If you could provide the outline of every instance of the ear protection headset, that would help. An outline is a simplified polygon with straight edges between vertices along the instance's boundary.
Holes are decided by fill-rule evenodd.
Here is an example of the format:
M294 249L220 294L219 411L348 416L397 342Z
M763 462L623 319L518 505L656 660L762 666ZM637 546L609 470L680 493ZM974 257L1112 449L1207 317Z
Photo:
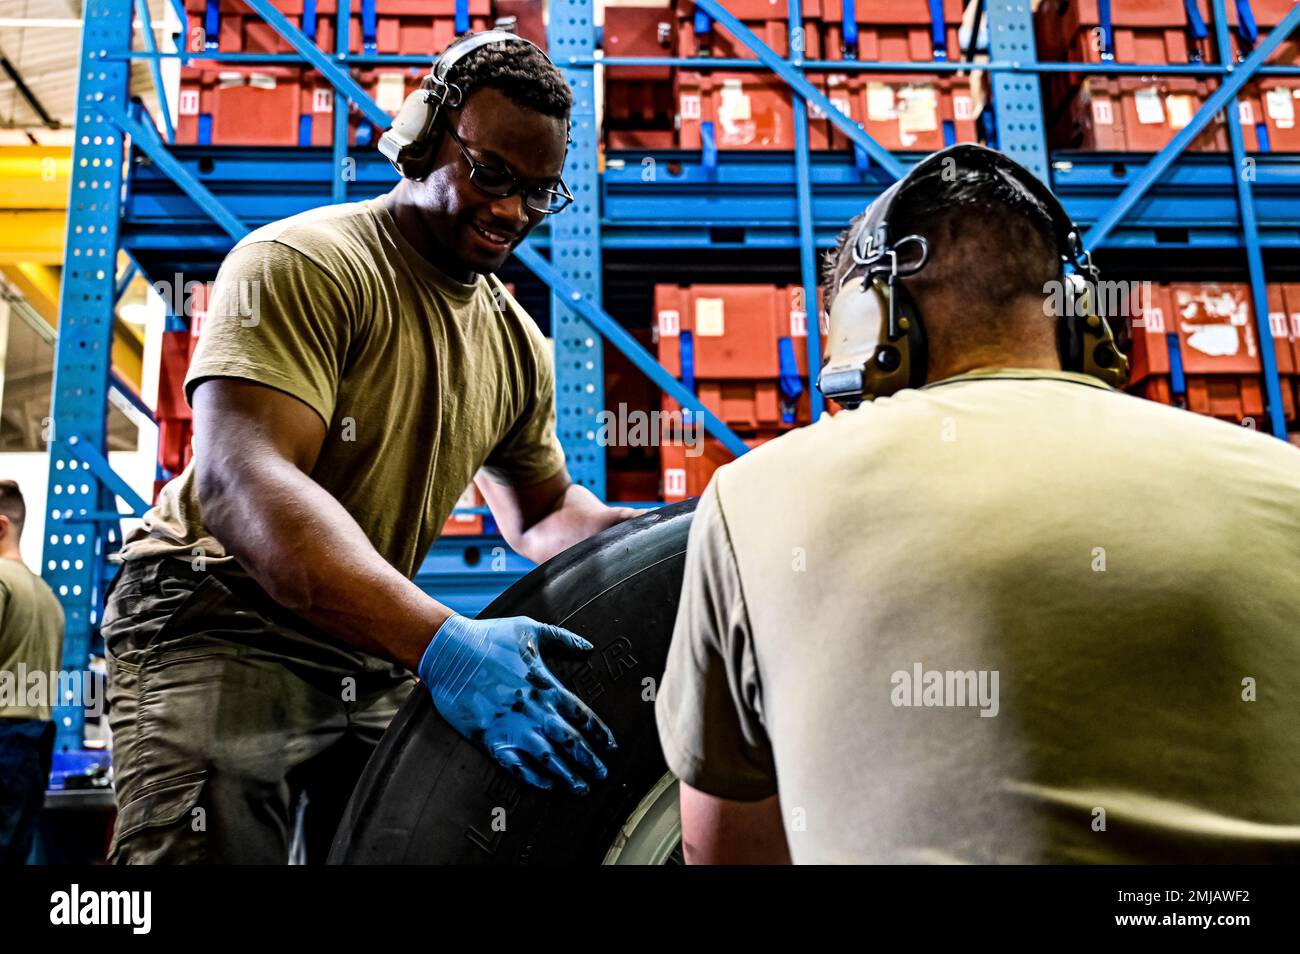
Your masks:
M463 37L450 44L436 60L429 74L422 80L421 88L408 95L389 129L380 137L379 150L402 176L419 181L431 174L440 138L435 134L438 120L445 110L459 107L464 101L464 90L447 80L455 65L471 53L486 45L508 41L522 42L532 46L546 57L546 53L529 41L515 34L502 30L491 30Z
M921 272L931 256L928 241L920 235L896 235L890 220L902 196L921 179L945 168L984 170L1007 178L1038 201L1049 214L1063 273L1063 312L1057 324L1057 343L1063 369L1092 375L1115 388L1124 385L1128 375L1128 361L1117 345L1104 315L1098 312L1094 290L1100 275L1083 247L1080 232L1051 191L1028 170L994 150L972 144L960 144L932 154L882 194L871 206L852 243L854 267L846 273L832 299L826 336L826 359L818 381L824 395L851 409L862 402L924 384L927 376L926 335L916 304L899 279Z

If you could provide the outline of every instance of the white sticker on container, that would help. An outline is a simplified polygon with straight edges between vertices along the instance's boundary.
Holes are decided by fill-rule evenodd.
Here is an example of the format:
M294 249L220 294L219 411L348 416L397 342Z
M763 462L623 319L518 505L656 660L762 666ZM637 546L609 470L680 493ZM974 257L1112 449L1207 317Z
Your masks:
M933 86L922 85L905 87L899 93L899 121L900 131L904 134L935 131L939 125L937 92Z
M1135 91L1135 104L1139 123L1148 125L1155 124L1164 124L1165 116L1158 89L1154 87L1144 87Z
M326 87L322 88L317 88L313 89L312 111L315 113L329 113L333 111L333 107L334 97L332 88Z
M405 77L401 74L383 74L378 79L375 101L380 108L391 115L395 115L401 108L405 99Z
M180 115L198 115L200 111L200 94L198 90L194 89L181 89L179 94L178 111Z
M807 338L807 315L806 311L791 311L789 316L790 328L790 336L793 338Z
M721 91L721 99L719 105L719 116L724 126L741 122L748 122L752 117L750 98L744 91L743 83L739 80L726 80Z
M665 497L684 497L686 493L686 473L684 468L665 468L664 473L664 491Z
M658 332L661 337L678 337L680 332L680 313L676 310L662 310L658 312Z
M1161 334L1165 333L1165 321L1162 309L1156 307L1152 307L1146 313L1146 327L1149 333L1157 334Z
M1285 312L1269 312L1268 316L1271 333L1275 339L1288 339L1287 318Z
M680 100L680 111L682 120L699 120L701 117L701 99L699 95L695 94L683 94Z
M722 337L725 333L725 309L724 300L720 298L697 298L695 305L694 326L695 334L700 337Z
M246 74L235 71L223 71L218 74L218 88L226 88L239 87L244 85L248 82L249 78Z
M271 75L253 72L249 77L249 87L266 90L272 90L276 88L277 82L275 77Z
M1274 88L1266 91L1265 95L1267 112L1280 129L1289 129L1295 126L1295 109L1290 90L1283 88Z
M965 95L954 95L953 100L954 114L955 120L974 120L974 110L973 97Z
M1250 126L1255 124L1255 120L1252 101L1247 100L1238 100L1238 110L1240 122L1244 125Z
M837 111L846 116L852 116L852 104L851 99L847 96L835 96L830 99L831 104Z
M869 120L877 121L892 120L896 117L894 88L887 84L872 82L867 86L867 111Z
M1099 125L1113 125L1113 110L1111 100L1104 98L1097 98L1092 100L1091 107L1094 122Z
M1169 124L1172 129L1181 129L1190 123L1195 111L1195 102L1191 96L1182 94L1170 95L1166 97L1166 106L1169 118Z

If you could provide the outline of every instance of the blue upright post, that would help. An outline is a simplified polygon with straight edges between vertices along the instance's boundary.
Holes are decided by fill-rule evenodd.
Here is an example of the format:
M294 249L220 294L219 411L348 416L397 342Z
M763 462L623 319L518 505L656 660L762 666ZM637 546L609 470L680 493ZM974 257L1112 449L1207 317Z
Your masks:
M798 90L792 87L794 125L801 278L804 291L809 377L808 382L811 418L815 422L824 410L824 400L817 386L821 350L816 271L816 253L813 225L807 104ZM805 49L800 0L787 0L789 25L791 65L797 69L802 66Z
M993 73L991 79L999 150L1027 168L1050 186L1049 159L1046 143L1039 76L1031 73ZM1030 65L1037 62L1031 6L1028 0L988 0L986 9L990 60Z
M1254 177L1254 160L1246 156L1237 102L1235 96L1224 111L1227 118L1241 224L1248 265L1270 424L1273 435L1286 441L1287 433L1279 377L1268 310L1267 291L1252 188ZM1233 60L1224 0L1212 0L1216 30L1216 40L1221 62L1231 66Z
M345 161L347 157L349 124L350 101L341 89L335 89L333 103L333 175L331 187L331 198L334 203L343 203L347 196L347 173L355 169L354 165L345 172ZM346 58L350 48L351 0L337 0L336 53L337 57L346 69Z
M552 0L548 30L550 53L573 90L572 139L563 175L575 198L570 207L549 220L552 261L557 270L593 302L600 305L602 272L598 168L598 137L593 66L566 66L569 57L592 57L596 49L592 0ZM603 352L601 336L569 307L566 300L552 293L552 336L555 347L557 418L559 435L573 480L605 499L605 450L597 444L598 415L604 406Z
M49 469L43 574L63 605L66 619L62 664L66 670L82 670L87 666L98 596L99 565L106 557L105 546L116 541L111 533L103 540L97 530L96 515L116 511L115 495L97 479L69 441L74 436L101 455L106 454L107 398L109 382L124 149L122 135L97 106L125 109L129 98L129 61L101 56L129 52L132 38L132 3L121 0L86 0L76 103L77 114L52 397L53 428L49 434ZM84 709L61 698L55 710L57 748L79 748L84 736Z

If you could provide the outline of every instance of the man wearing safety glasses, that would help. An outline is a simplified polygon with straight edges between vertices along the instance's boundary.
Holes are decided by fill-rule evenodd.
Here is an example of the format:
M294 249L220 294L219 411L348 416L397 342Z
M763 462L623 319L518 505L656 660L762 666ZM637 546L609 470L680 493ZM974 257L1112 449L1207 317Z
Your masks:
M410 581L469 481L478 485L508 543L539 562L636 512L604 505L570 479L556 434L552 360L542 333L493 274L537 223L573 200L562 180L571 92L544 52L507 34L479 35L453 44L404 107L380 147L404 176L387 195L373 201L323 208L265 226L239 243L222 265L185 387L194 411L194 461L170 484L123 549L124 568L106 607L103 631L109 656L118 817L114 861L282 862L300 845L308 861L322 860L361 768L418 673L440 714L517 777L534 785L582 793L607 774L601 756L615 747L609 729L547 669L541 651L590 649L578 635L528 619L472 620L455 613Z

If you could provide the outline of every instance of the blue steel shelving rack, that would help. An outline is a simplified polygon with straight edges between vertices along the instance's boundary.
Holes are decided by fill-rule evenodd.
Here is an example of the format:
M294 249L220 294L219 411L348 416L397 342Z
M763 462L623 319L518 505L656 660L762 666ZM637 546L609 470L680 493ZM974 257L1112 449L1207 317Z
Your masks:
M427 64L426 56L347 55L351 0L339 0L339 44L333 56L320 51L265 0L245 1L294 46L295 54L164 53L132 50L132 0L86 0L64 282L54 384L49 509L43 571L67 610L64 667L84 668L106 577L106 556L117 545L119 497L136 514L145 506L109 468L105 456L106 391L112 384L109 349L113 304L125 283L112 273L116 251L123 248L152 280L208 269L251 227L315 206L378 195L393 182L387 163L373 151L349 155L345 136L350 102L376 124L388 118L352 79L344 65ZM559 428L574 478L604 496L604 458L595 440L595 416L603 406L602 337L621 350L663 390L700 414L709 432L738 454L746 447L601 308L601 253L608 249L785 248L799 252L801 282L812 297L816 250L906 168L908 157L891 155L833 107L805 77L807 71L943 72L970 69L970 64L940 62L897 64L804 61L796 43L789 60L768 49L716 0L696 0L699 9L751 47L757 60L708 60L715 68L771 70L793 88L797 142L807 144L805 101L814 104L856 143L854 158L831 154L640 153L631 157L611 154L600 172L594 96L596 63L635 65L639 58L596 59L591 0L551 0L550 52L575 91L572 138L565 174L577 198L572 208L540 230L516 256L551 288ZM1048 64L1036 62L1029 0L986 0L990 63L996 122L999 146L1054 186L1077 221L1090 227L1088 243L1135 250L1157 249L1170 227L1186 233L1180 248L1245 249L1263 342L1270 338L1263 295L1263 249L1300 249L1300 157L1244 154L1235 109L1229 109L1231 156L1183 156L1183 149L1300 21L1298 8L1242 64L1177 66ZM334 149L281 150L170 146L171 116L161 115L166 138L128 97L128 63L146 59L159 82L158 63L166 56L234 63L308 62L335 86ZM1078 154L1052 158L1045 145L1039 74L1069 72L1213 75L1222 86L1188 128L1154 158ZM426 560L419 582L465 611L479 608L529 566L490 536L439 542ZM79 708L58 707L60 747L77 748L83 733ZM1279 407L1278 379L1271 348L1262 348L1270 409ZM1227 48L1223 0L1215 0L1219 47ZM135 3L145 36L152 38L146 3ZM809 321L810 353L819 353L816 321ZM796 4L790 12L791 37L801 25ZM1261 72L1292 75L1299 70L1265 66ZM1253 180L1238 173L1252 159ZM124 135L130 139L129 165L124 164ZM646 158L660 174L642 175ZM184 22L183 4L171 1Z

